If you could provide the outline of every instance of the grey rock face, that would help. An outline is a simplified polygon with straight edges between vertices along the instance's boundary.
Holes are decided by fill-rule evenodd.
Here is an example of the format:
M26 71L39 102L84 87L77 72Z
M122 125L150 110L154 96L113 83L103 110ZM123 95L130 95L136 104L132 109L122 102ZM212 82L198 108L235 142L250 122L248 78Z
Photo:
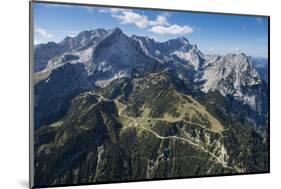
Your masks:
M37 72L45 69L47 66L50 60L56 57L61 55L66 52L71 52L76 49L77 49L81 50L86 48L91 45L94 45L106 35L107 31L103 29L98 29L90 31L85 31L80 33L75 37L67 37L63 39L60 43L51 42L44 44L40 44L35 46L34 51L35 60L34 61L35 67L34 72Z
M94 86L87 75L87 73L83 65L81 64L74 65L70 64L66 64L61 67L57 69L53 70L49 77L41 81L35 85L34 90L35 98L34 96L35 120L35 127L36 129L44 125L49 124L57 120L66 113L70 105L70 102L73 97L83 91L94 87Z
M49 43L36 46L35 61L36 70L40 70L44 69L50 71L54 70L68 63L73 64L83 64L87 72L88 76L93 76L95 85L103 88L116 78L126 77L164 70L164 69L173 70L175 74L178 78L191 84L197 89L204 93L215 91L219 91L224 97L230 98L240 103L248 106L255 112L260 115L267 114L267 100L265 80L257 70L258 64L254 64L251 58L243 54L229 54L225 56L213 55L205 55L200 51L196 45L191 45L186 38L181 37L163 42L158 42L153 39L134 35L130 37L126 36L118 27L110 30L99 29L81 32L75 37L67 37L59 43Z
M202 91L205 92L217 90L224 96L229 95L233 96L236 99L244 102L249 105L255 110L259 111L261 107L257 95L261 88L262 82L258 73L251 65L247 56L243 54L229 54L223 57L222 57L215 61L211 61L206 63L206 67L202 70L203 74L200 79L205 81L202 87Z
M37 72L45 69L47 65L49 60L54 57L59 55L64 52L65 52L66 49L62 46L58 44L53 42L48 42L50 43L44 44L36 45L34 49L34 72Z

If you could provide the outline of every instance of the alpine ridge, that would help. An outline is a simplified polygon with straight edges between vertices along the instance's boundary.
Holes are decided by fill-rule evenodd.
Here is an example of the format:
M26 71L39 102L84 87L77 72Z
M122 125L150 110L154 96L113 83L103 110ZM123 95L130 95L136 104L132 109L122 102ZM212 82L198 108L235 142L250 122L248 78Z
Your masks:
M57 44L53 43L42 44L35 47L35 57L46 57L37 61L35 58L35 70L41 70L46 73L67 63L75 64L79 63L83 64L89 75L95 74L95 84L102 88L115 79L122 77L130 77L133 73L156 72L166 69L172 69L180 79L194 84L194 88L198 88L201 92L205 93L218 90L221 95L241 103L241 107L248 106L253 115L248 118L251 122L255 122L256 116L253 114L266 115L268 110L266 105L267 97L266 93L267 89L265 82L267 82L253 66L252 59L244 54L228 54L224 56L214 55L205 55L198 49L197 45L193 45L184 37L180 37L163 42L158 42L148 37L144 37L133 35L129 37L118 28L108 30L102 29L81 32L75 37L67 37ZM47 57L43 52L50 52L45 49L52 49L48 56L52 56L52 58ZM257 126L265 123L265 118L258 123L253 123ZM43 70L43 62L49 59ZM46 76L49 74L40 74Z
M159 42L145 36L127 35L119 28L83 31L74 37L67 37L58 43L52 42L36 45L34 49L35 56L34 83L35 137L35 175L38 186L50 185L139 180L239 173L255 173L268 171L268 85L266 77L258 68L256 60L244 54L208 55L204 54L197 45L190 43L186 37L180 37L163 42Z

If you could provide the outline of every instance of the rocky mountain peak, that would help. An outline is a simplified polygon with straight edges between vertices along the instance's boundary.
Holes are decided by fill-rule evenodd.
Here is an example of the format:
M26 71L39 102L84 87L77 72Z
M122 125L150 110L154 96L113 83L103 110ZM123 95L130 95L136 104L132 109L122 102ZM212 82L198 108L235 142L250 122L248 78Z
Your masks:
M110 30L108 30L110 35L114 35L118 36L119 35L124 34L120 28L119 27L115 27L117 28L114 28Z
M155 43L155 40L152 38L147 37L149 36L142 36L132 35L131 38L136 41L139 41L151 44Z
M62 40L59 44L69 51L69 50L73 50L77 48L82 48L86 47L99 39L103 38L108 32L104 29L96 29L94 30L89 30L81 32L77 35L74 37L70 37L68 36Z
M187 38L182 36L183 37L177 37L176 39L182 43L182 44L189 45L190 44Z
M151 38L134 35L130 37L123 33L120 28L115 28L110 30L100 29L85 31L80 33L74 37L67 37L58 44L48 44L42 50L51 49L56 49L51 53L52 57L47 56L45 60L49 60L48 69L54 69L66 63L71 63L73 64L80 63L84 64L90 75L97 71L103 73L104 77L108 73L107 78L102 78L106 80L119 77L119 75L126 76L131 72L131 68L137 64L143 65L142 70L147 65L153 61L167 65L179 75L183 78L188 78L197 82L199 81L201 90L206 93L210 91L218 91L225 96L230 95L256 109L258 100L252 92L250 88L259 87L262 83L260 76L251 63L251 58L242 53L238 54L228 54L224 56L214 55L204 55L197 46L192 44L184 37L180 37L163 42L158 42ZM42 60L43 55L39 54Z
M241 101L250 106L255 110L260 110L260 104L258 96L252 91L256 91L258 94L262 89L262 82L260 77L257 71L253 67L250 62L249 58L244 54L228 54L222 57L218 57L211 59L209 59L209 63L205 64L205 68L202 70L202 74L199 79L203 84L201 90L206 93L210 91L218 91L224 96L233 96L237 100Z

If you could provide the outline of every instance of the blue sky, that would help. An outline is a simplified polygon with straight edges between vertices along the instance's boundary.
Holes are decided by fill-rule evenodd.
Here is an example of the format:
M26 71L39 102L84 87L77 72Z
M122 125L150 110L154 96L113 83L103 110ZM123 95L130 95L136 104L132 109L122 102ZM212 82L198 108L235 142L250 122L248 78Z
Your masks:
M217 54L235 53L242 52L251 56L267 57L268 49L268 21L266 17L246 16L221 15L217 14L205 14L186 12L176 12L135 9L118 9L98 7L73 6L52 4L34 3L34 44L45 43L51 41L58 42L67 36L76 36L80 31L89 30L100 28L110 29L116 27L121 28L123 32L130 36L134 34L142 36L148 36L158 41L163 41L181 36L186 37L192 44L196 44L203 53L210 54L216 53Z

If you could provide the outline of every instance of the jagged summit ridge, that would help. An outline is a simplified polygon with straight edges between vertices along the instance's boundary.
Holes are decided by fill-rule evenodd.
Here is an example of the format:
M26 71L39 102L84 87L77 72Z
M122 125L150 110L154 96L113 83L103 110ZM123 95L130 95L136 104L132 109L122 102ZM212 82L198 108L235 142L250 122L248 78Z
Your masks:
M135 40L140 44L141 48L145 54L154 58L161 62L167 62L171 61L175 62L179 62L186 65L192 69L198 70L202 61L203 57L203 53L200 52L196 45L194 45L190 44L188 40L184 37L180 37L163 42L158 42L148 37L144 37L133 35L131 38Z
M224 56L216 55L204 55L197 46L192 44L184 37L180 37L162 42L156 41L152 38L134 35L130 37L123 33L119 27L107 30L103 29L99 29L84 31L73 37L67 37L59 43L50 43L39 45L35 47L35 64L39 66L37 70L45 69L50 71L59 67L67 63L75 64L80 63L84 65L89 75L95 74L96 78L96 84L101 83L107 84L117 78L130 76L135 68L141 72L145 73L152 69L156 69L155 64L163 65L169 69L174 70L176 75L181 79L187 79L191 83L198 83L200 89L203 93L207 93L211 91L218 91L224 96L231 95L237 100L241 101L259 111L262 109L259 102L263 83L259 74L252 65L251 58L242 53L240 54L228 54ZM42 52L49 52L47 55Z
M59 44L66 47L67 49L72 50L79 48L85 47L88 45L89 45L95 41L104 37L107 33L108 32L104 29L96 29L94 30L89 30L81 32L77 35L74 37L70 37L68 36L62 40Z

